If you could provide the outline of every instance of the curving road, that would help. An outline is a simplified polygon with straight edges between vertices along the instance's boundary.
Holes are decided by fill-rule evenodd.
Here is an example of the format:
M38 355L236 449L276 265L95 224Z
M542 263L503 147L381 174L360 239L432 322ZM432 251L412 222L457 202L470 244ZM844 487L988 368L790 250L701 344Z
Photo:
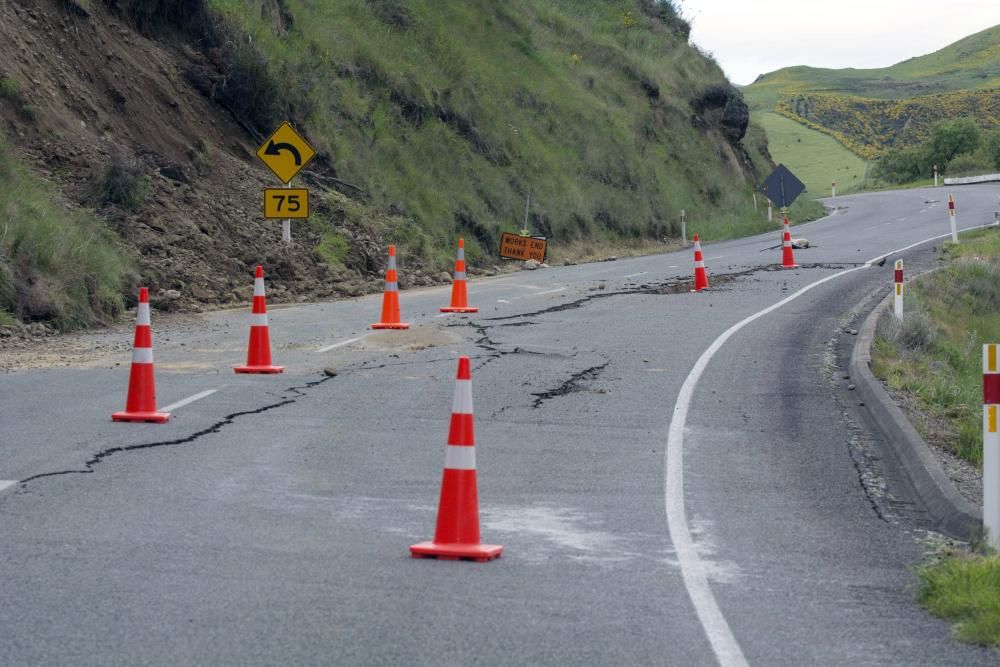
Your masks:
M544 664L791 665L996 665L996 653L951 642L948 624L926 615L914 602L913 567L928 544L927 519L842 376L858 322L891 283L892 261L874 262L892 251L905 259L910 273L932 266L947 225L947 191L938 189L838 197L836 215L794 229L815 246L797 253L800 270L775 271L777 234L705 246L712 289L699 295L686 292L692 264L689 252L521 273L470 285L476 315L438 317L447 288L407 291L400 296L410 332L367 332L379 309L378 297L271 309L275 361L288 367L281 376L236 376L230 370L243 356L248 313L230 310L153 326L160 405L181 403L166 426L113 424L108 415L123 406L129 333L109 332L83 337L86 352L52 359L51 367L0 374L0 665L470 665ZM407 546L432 536L457 355L472 355L483 540L505 545L503 558L486 564L410 560ZM954 188L962 228L993 222L1000 185Z

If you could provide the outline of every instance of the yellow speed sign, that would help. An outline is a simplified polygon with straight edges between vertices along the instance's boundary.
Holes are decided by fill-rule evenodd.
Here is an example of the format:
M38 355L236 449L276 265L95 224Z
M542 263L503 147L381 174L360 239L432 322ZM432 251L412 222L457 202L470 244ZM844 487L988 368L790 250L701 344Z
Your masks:
M264 217L270 219L300 219L309 217L309 190L304 188L266 188L264 192Z

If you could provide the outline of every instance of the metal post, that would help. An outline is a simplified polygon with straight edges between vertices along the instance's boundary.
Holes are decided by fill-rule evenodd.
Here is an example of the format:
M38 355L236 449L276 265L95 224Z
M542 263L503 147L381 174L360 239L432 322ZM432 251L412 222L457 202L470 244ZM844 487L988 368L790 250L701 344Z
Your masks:
M934 183L934 187L938 187L938 169L936 163L933 167Z
M773 216L772 203L769 199L768 202L768 207L767 214L768 220L769 222L773 222Z
M958 244L959 242L957 230L955 203L952 195L949 195L949 213L951 237L953 243Z
M531 195L529 191L526 198L526 203L524 221L522 232L524 236L530 235L529 220L530 201Z
M894 301L894 314L897 320L902 322L903 318L903 304L904 290L903 267L903 260L901 259L895 262L894 281L895 292Z
M983 446L983 526L986 539L991 547L995 549L1000 548L1000 429L998 429L998 413L1000 409L1000 370L998 366L998 344L985 344L983 350L983 394L984 414L983 425L984 429Z
M680 212L680 216L682 236L683 245L686 249L688 246L686 231L686 210L681 208Z
M757 201L756 194L757 193L753 192L753 200L755 209L755 213L759 213L758 203Z
M282 240L287 244L291 244L291 219L284 219L282 222ZM291 188L291 182L285 184L286 189Z
M836 196L836 182L832 181L831 187L832 193L831 198L835 198Z

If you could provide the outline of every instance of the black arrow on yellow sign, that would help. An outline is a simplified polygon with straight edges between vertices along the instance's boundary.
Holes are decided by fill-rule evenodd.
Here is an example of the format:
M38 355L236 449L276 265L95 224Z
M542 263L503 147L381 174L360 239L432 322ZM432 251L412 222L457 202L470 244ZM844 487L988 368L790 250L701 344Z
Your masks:
M302 158L300 153L294 145L287 143L276 143L272 140L264 151L264 154L278 156L282 150L289 151L293 156L296 166L301 166L302 162Z

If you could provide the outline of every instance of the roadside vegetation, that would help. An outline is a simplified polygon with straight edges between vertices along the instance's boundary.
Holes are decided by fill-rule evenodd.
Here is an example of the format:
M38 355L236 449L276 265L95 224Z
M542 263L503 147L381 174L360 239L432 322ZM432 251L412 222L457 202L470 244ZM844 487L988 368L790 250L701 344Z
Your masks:
M904 322L900 326L889 311L878 322L872 357L873 370L903 402L913 408L907 414L923 438L982 469L982 344L1000 341L1000 230L990 229L963 235L961 245L945 245L942 268L907 283ZM933 614L953 621L957 640L1000 648L1000 557L976 539L969 549L951 547L930 554L926 563L917 572L920 583L918 599Z
M931 556L926 564L917 571L920 584L918 599L932 614L953 621L955 638L965 642L1000 648L1000 555L989 552L975 544L971 550L953 548Z
M982 465L982 344L1000 341L1000 230L989 229L963 235L960 245L947 244L943 250L943 268L907 283L904 322L899 326L889 312L880 320L873 349L873 371L893 391L912 403L916 412L926 416L914 424L922 436L976 465Z
M22 321L45 320L62 329L71 329L110 321L122 312L124 306L121 294L133 266L114 235L89 212L69 209L62 204L50 185L32 174L20 164L0 133L0 325L13 323L15 317Z
M905 183L929 177L937 164L938 173L950 176L961 176L1000 172L1000 128L983 133L974 121L967 118L959 118L954 120L941 122L935 125L926 141L914 147L888 150L875 164L874 175L877 179L890 183Z

